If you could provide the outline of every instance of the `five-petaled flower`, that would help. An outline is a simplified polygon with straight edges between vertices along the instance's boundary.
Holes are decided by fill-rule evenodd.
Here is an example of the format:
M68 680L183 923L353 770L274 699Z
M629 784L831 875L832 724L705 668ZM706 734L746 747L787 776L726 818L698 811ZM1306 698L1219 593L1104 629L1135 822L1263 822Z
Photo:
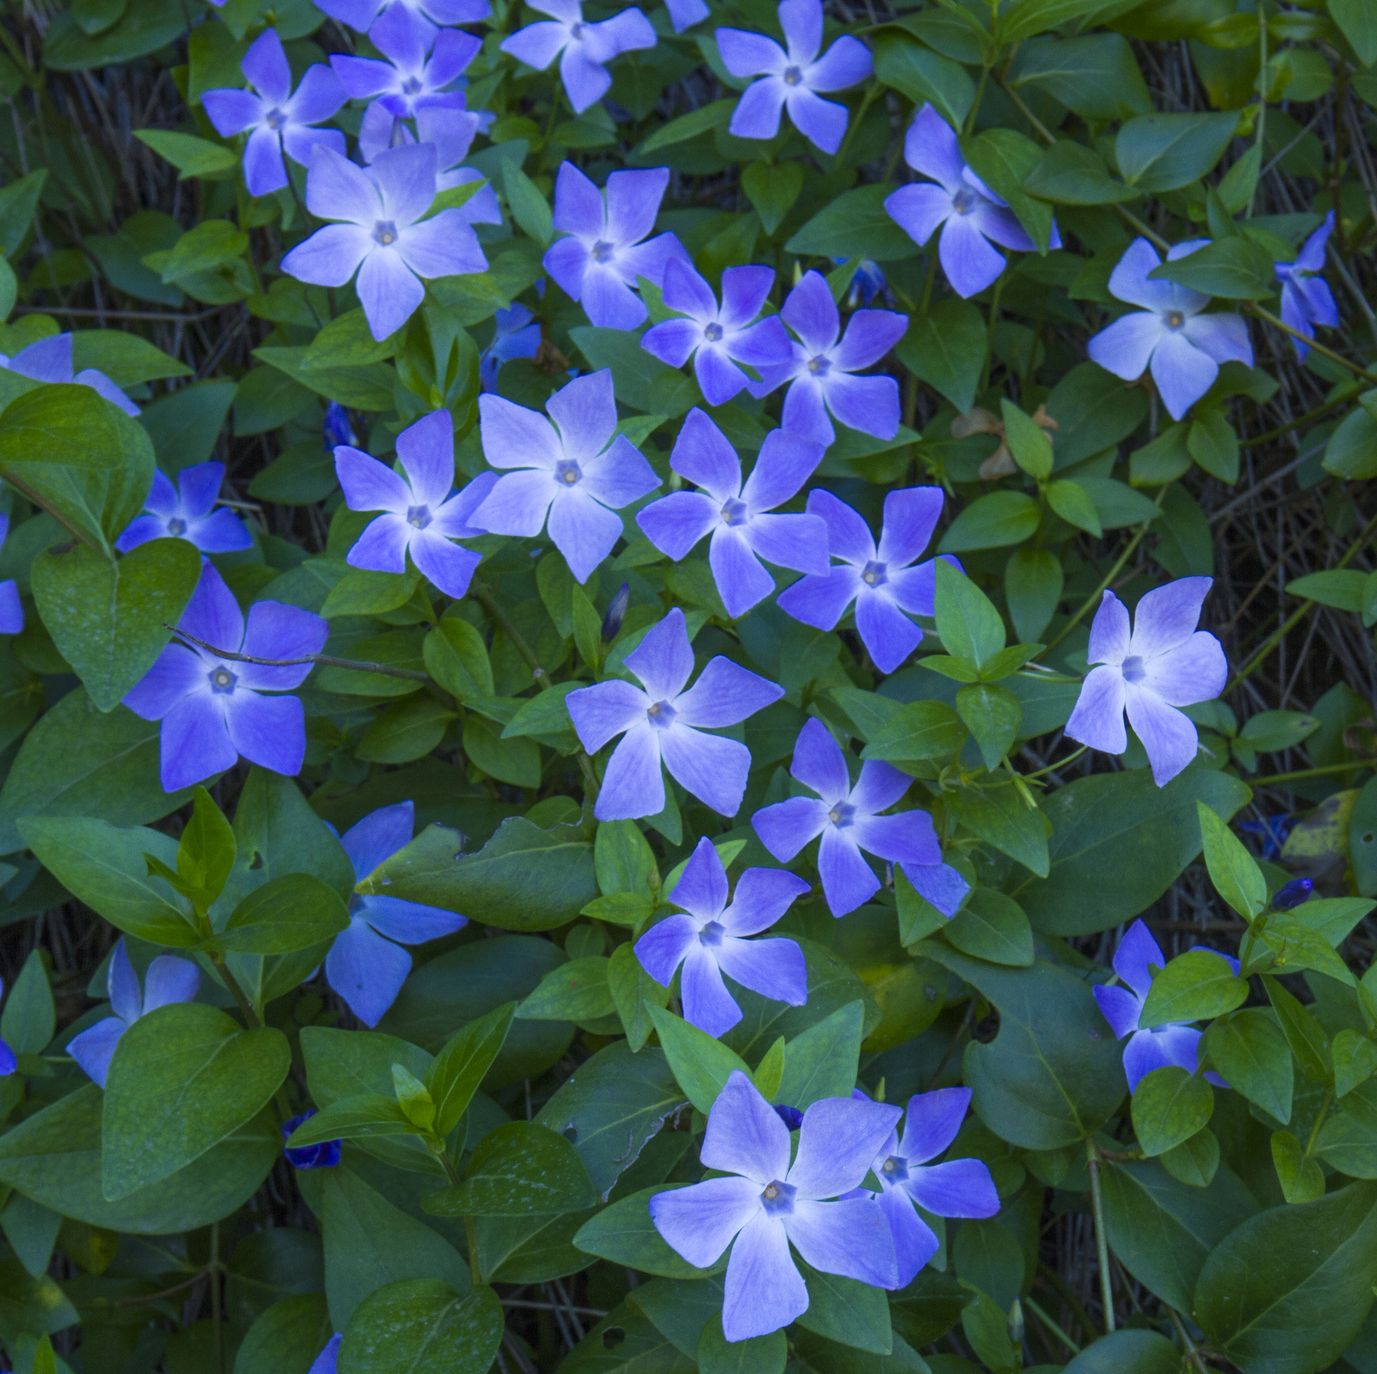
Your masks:
M987 288L1003 271L1007 261L994 245L1017 251L1036 251L1036 244L1008 207L965 162L953 130L928 103L916 115L905 139L905 158L911 169L932 180L903 186L885 198L886 212L921 246L941 228L937 255L950 285L961 297L970 297ZM1052 223L1049 248L1061 248L1060 236Z
M594 812L598 820L633 819L656 815L666 806L661 764L691 794L722 815L734 816L743 799L750 766L750 750L739 741L710 735L704 731L735 725L784 695L780 687L719 655L708 663L692 688L684 689L695 665L682 610L675 608L649 630L624 662L643 687L618 679L571 691L565 702L582 745L591 755L617 736L622 736L608 763Z
M1235 361L1251 366L1254 357L1244 317L1231 313L1203 313L1211 298L1196 290L1170 281L1150 279L1150 273L1163 264L1157 252L1147 240L1139 237L1131 244L1110 275L1109 290L1114 297L1142 308L1123 316L1092 337L1087 346L1091 360L1127 382L1140 378L1149 368L1168 412L1178 421L1214 384L1221 363ZM1168 250L1167 261L1176 262L1206 245L1207 240L1190 240Z
M225 471L224 463L212 460L184 468L177 475L176 487L160 470L155 470L143 514L136 517L116 541L116 549L123 553L156 538L178 538L191 543L203 553L227 553L252 548L252 536L242 521L228 508L216 506Z
M797 796L756 811L750 822L768 851L781 862L791 861L810 841L821 836L817 865L829 911L838 918L858 908L879 890L881 883L864 857L865 852L901 866L921 893L950 916L966 893L963 879L952 904L947 889L926 880L940 868L955 874L942 860L940 847L930 814L918 809L883 816L906 792L912 779L878 759L865 762L853 786L844 752L825 725L810 718L799 733L789 771L816 796Z
M1167 962L1162 950L1141 918L1134 922L1122 938L1112 959L1113 969L1124 986L1096 985L1092 990L1098 1005L1118 1041L1129 1037L1123 1053L1123 1065L1130 1093L1134 1092L1143 1076L1156 1069L1175 1065L1194 1075L1199 1070L1199 1045L1203 1032L1187 1023L1171 1022L1150 1026L1140 1024L1144 1006L1154 976ZM1197 947L1222 959L1238 973L1238 962L1218 951ZM1228 1086L1217 1074L1207 1073L1206 1078L1220 1086Z
M497 478L488 472L472 480L458 493L451 495L454 477L453 422L449 412L441 409L421 418L397 435L396 446L403 470L401 474L355 447L339 446L334 451L336 470L347 505L353 510L385 512L369 523L345 559L353 567L393 573L405 572L408 555L419 572L446 595L457 598L464 596L481 556L452 541L480 536L484 531L470 524L473 512L492 488Z
M742 79L757 78L744 92L731 118L730 133L742 138L769 139L777 134L782 110L786 110L794 126L820 150L836 154L846 133L848 114L845 105L824 99L818 92L832 93L854 85L871 75L871 53L859 39L848 35L840 37L820 56L824 32L822 0L781 0L776 14L788 48L767 36L731 28L718 29L716 38L722 61L732 76Z
M647 310L636 291L638 277L661 286L669 260L686 256L677 238L669 231L649 238L669 179L668 168L611 172L603 192L571 162L562 163L556 180L553 226L566 236L555 241L544 255L543 266L571 298L581 303L592 325L620 329L634 329L646 318Z
M949 1147L960 1129L971 1099L970 1088L950 1087L913 1095L906 1106L902 1135L892 1132L873 1163L872 1172L882 1185L876 1200L891 1228L898 1266L898 1287L907 1287L941 1247L938 1237L917 1212L914 1205L935 1216L947 1218L992 1218L1001 1204L988 1167L982 1160L967 1158L929 1164Z
M666 307L680 314L652 326L642 337L642 347L669 366L681 367L692 357L696 378L705 401L714 407L725 404L754 381L739 364L745 364L761 371L787 365L792 355L792 345L777 314L757 319L774 281L774 270L768 267L742 266L728 268L722 274L722 303L720 308L709 284L688 262L672 256L665 266L662 297Z
M778 605L792 617L819 630L831 631L854 601L856 629L879 670L890 674L909 658L924 636L910 615L934 615L935 559L915 562L928 544L942 509L943 493L938 487L915 487L890 492L885 498L882 530L878 546L861 516L829 492L817 490L810 493L807 509L827 524L830 555L837 561L824 573L804 577L780 594Z
M624 435L614 436L617 418L611 371L604 370L573 380L546 400L547 417L491 393L479 397L481 444L490 465L506 470L470 517L476 527L494 533L533 538L545 527L579 583L585 582L610 552L623 531L622 518L614 512L648 494L660 481L646 460Z
M887 375L853 375L879 361L903 337L908 317L892 311L860 309L852 314L842 335L840 315L825 278L810 269L790 293L780 315L798 337L792 345L792 360L763 369L762 394L788 381L782 412L782 428L829 446L835 438L832 418L851 428L884 439L894 439L901 421L897 380Z
M437 192L437 153L433 144L417 143L386 150L364 169L328 149L317 149L309 168L306 193L307 208L319 218L340 221L321 228L285 255L281 266L286 273L310 284L341 287L358 274L357 292L374 339L382 340L404 325L424 299L423 280L485 271L488 263L462 210L449 207L424 220Z
M1086 677L1065 731L1070 738L1103 752L1122 755L1127 746L1124 714L1146 750L1155 783L1162 787L1195 760L1198 746L1197 728L1179 708L1210 700L1222 693L1229 673L1223 648L1214 634L1196 629L1202 605L1213 579L1198 576L1179 579L1146 593L1138 603L1131 628L1127 607L1106 589L1091 626L1087 661L1095 665Z
M294 92L289 64L277 31L268 28L254 41L243 58L241 69L253 90L221 89L206 91L201 99L209 120L224 138L252 130L244 148L243 164L246 186L252 196L266 195L289 184L283 153L299 164L308 167L316 147L326 147L341 155L345 148L344 135L338 130L311 127L331 118L346 101L346 93L332 69L320 63L309 68Z
M468 923L466 917L443 909L392 896L355 894L350 901L350 925L335 938L325 960L325 979L363 1023L373 1028L394 1003L411 969L412 957L402 945L417 945L454 933ZM359 883L412 840L414 831L414 805L408 801L382 807L360 820L342 835L341 842Z
M139 408L108 376L94 368L75 369L73 351L73 334L66 332L44 338L26 346L12 356L0 353L0 371L7 371L30 380L44 383L73 384L90 388L131 416L139 414Z
M17 634L24 628L24 613L17 582L13 578L0 581L0 634ZM4 544L8 536L10 521L9 513L2 513L0 517L0 547Z
M699 487L699 491L677 491L649 505L638 514L637 522L656 547L677 562L710 532L709 562L718 591L729 616L738 617L774 592L774 580L760 559L804 573L823 574L829 566L827 525L817 515L769 513L795 495L822 460L822 446L778 429L767 434L753 470L743 486L740 459L721 431L703 411L695 408L686 418L671 454L670 467Z
M110 1063L120 1038L140 1018L165 1005L193 1001L199 989L200 974L196 964L177 956L159 955L148 965L142 990L121 938L112 951L106 972L111 1014L74 1036L67 1046L67 1052L94 1082L104 1088Z
M1292 263L1275 263L1275 270L1281 290L1281 317L1285 324L1305 338L1293 338L1297 356L1301 361L1308 355L1309 346L1304 339L1314 339L1315 326L1336 327L1340 322L1338 307L1328 283L1318 274L1323 270L1327 244L1335 224L1334 212L1330 210L1322 223L1306 240Z
M691 1265L708 1268L730 1247L721 1322L727 1341L740 1341L781 1329L803 1314L810 1304L806 1285L790 1253L790 1244L813 1269L884 1288L897 1287L897 1267L891 1231L881 1209L866 1197L841 1198L861 1184L901 1115L899 1107L848 1098L822 1098L804 1110L793 1163L789 1128L742 1071L734 1069L711 1108L700 1156L702 1164L725 1175L652 1196L648 1205L653 1224L670 1247Z
M312 670L309 659L323 648L329 629L323 618L296 607L268 600L254 604L246 621L234 597L214 566L207 562L178 627L213 648L175 642L166 646L146 676L124 697L124 705L145 720L160 720L161 782L167 792L177 791L230 768L241 755L251 762L288 776L299 774L305 755L305 714L300 699L283 694L299 686ZM221 658L218 649L269 662ZM269 667L270 661L308 659Z
M648 974L666 988L682 965L680 992L685 1019L711 1035L720 1036L742 1019L742 1011L723 982L723 974L766 998L797 1006L807 1001L807 969L799 944L787 938L748 939L773 926L808 885L790 872L754 867L742 872L729 905L727 873L711 840L704 836L698 843L668 899L685 914L673 914L653 926L635 943L634 952Z
M434 30L416 24L413 17L402 6L394 5L377 20L368 33L369 40L383 57L369 58L346 54L333 54L329 60L340 85L350 99L375 100L393 118L414 118L422 109L465 110L464 92L450 89L482 46L479 38L453 28Z
M581 0L530 0L530 7L552 18L532 23L502 41L501 49L534 69L544 70L559 56L561 79L575 114L581 113L602 98L612 81L605 64L625 51L654 48L657 40L654 30L639 8L628 8L602 21L588 21L583 18Z

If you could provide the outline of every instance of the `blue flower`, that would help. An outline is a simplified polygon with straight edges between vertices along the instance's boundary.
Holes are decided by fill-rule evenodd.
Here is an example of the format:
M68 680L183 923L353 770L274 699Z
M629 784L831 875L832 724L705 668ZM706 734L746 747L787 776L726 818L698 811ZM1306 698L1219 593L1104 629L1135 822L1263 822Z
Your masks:
M1335 223L1334 212L1330 211L1321 225L1308 238L1291 264L1275 263L1275 271L1281 286L1281 315L1285 323L1308 339L1313 339L1316 324L1334 328L1340 324L1339 311L1328 283L1317 274L1323 269L1327 244ZM1298 358L1304 360L1309 351L1308 345L1300 339L1292 339Z
M481 391L496 392L499 368L506 362L516 359L535 359L539 351L542 338L541 327L527 307L518 303L495 312L493 336L480 355L479 370Z
M0 634L17 634L24 628L24 612L17 584L13 578L0 581ZM0 514L0 547L4 544L9 532L10 518L8 514Z
M176 488L161 471L155 470L143 514L136 517L116 541L116 548L123 553L156 538L178 538L191 543L203 553L223 553L241 551L252 547L252 535L240 519L228 508L216 506L225 471L224 465L216 460L183 468L178 474Z
M467 917L435 907L390 896L355 894L350 903L350 925L335 938L324 964L327 982L362 1022L373 1028L395 1001L412 967L412 957L401 945L421 944L453 933L467 924ZM376 809L344 833L340 840L360 882L374 872L385 860L412 841L414 830L414 806L410 800Z
M1309 900L1314 892L1314 881L1303 877L1290 880L1281 887L1272 898L1271 907L1278 911L1290 910Z
M17 1071L17 1059L13 1050L4 1040L0 1038L0 1077L10 1076ZM0 999L3 999L4 991L3 979L0 979Z
M348 409L338 402L332 401L327 404L323 424L323 437L326 448L331 449L340 445L358 446L358 439Z
M108 967L108 989L112 1014L81 1032L68 1043L67 1052L93 1081L104 1088L110 1063L118 1042L128 1028L143 1016L162 1006L193 1001L199 989L200 975L196 965L185 959L169 955L158 956L149 965L142 990L121 938L114 947Z
M308 1374L337 1374L337 1364L338 1354L342 1341L342 1333L337 1333L332 1335L330 1339L310 1367Z
M900 1108L863 1100L833 1098L816 1101L804 1111L792 1164L790 1129L743 1072L734 1070L711 1108L700 1156L703 1165L724 1175L650 1197L650 1220L670 1247L690 1264L702 1268L713 1265L730 1246L721 1323L727 1341L740 1341L781 1329L808 1310L810 1296L790 1252L791 1244L812 1268L883 1288L897 1287L898 1273L893 1238L883 1211L866 1197L843 1197L861 1184L901 1116Z
M711 659L692 688L684 690L695 664L682 611L676 607L648 632L624 662L641 682L641 689L620 678L572 691L565 704L584 749L591 755L617 736L622 737L609 760L594 811L598 820L633 819L654 815L665 807L665 789L661 766L690 793L723 816L734 816L743 799L751 760L746 745L705 732L736 724L783 696L782 688L721 656Z
M341 1162L342 1142L337 1139L303 1147L284 1147L283 1154L293 1166L300 1170L335 1167ZM281 1130L284 1141L290 1138L296 1129L316 1114L314 1107L292 1117L282 1125Z
M76 371L73 358L73 337L70 332L47 337L27 346L12 356L0 353L0 369L38 382L82 385L90 388L131 416L139 414L139 408L108 376L92 368Z

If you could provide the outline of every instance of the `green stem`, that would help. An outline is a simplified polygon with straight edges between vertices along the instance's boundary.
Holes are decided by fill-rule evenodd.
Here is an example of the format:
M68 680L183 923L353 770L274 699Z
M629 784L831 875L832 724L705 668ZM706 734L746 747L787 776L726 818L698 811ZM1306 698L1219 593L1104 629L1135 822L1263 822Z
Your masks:
M1046 653L1058 646L1083 618L1100 604L1103 594L1118 575L1143 539L1156 516L1140 526L1130 539L1106 575L1042 652ZM1158 497L1157 504L1160 511L1161 498L1167 488L1163 487Z
M475 1287L480 1287L485 1283L479 1262L475 1218L470 1214L464 1214L462 1219L472 1281ZM438 1157L450 1184L457 1187L462 1181L460 1171L451 1160L447 1152L442 1151Z
M1037 1319L1044 1327L1062 1343L1073 1356L1079 1354L1081 1348L1073 1339L1030 1295L1023 1298L1022 1303Z
M1114 1303L1107 1237L1104 1219L1103 1204L1099 1174L1100 1160L1093 1140L1087 1140L1087 1166L1089 1175L1094 1229L1105 1333L1113 1333L1115 1329Z
M1185 1326L1179 1315L1174 1308L1167 1308L1178 1335L1186 1349L1189 1357L1198 1374L1210 1374L1200 1353L1186 1330Z
M1307 345L1310 349L1356 375L1377 385L1377 373L1353 362L1340 353L1315 339L1310 338L1288 325L1279 317L1254 301L1245 306L1254 316L1276 329Z
M1354 771L1370 769L1375 765L1370 761L1366 760L1325 765L1258 777L1248 781L1252 788Z

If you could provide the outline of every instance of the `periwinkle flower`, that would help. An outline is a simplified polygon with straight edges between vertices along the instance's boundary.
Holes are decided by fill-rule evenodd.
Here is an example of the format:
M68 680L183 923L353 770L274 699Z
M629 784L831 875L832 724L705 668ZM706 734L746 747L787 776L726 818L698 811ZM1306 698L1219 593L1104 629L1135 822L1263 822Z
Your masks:
M480 536L484 531L471 525L471 516L497 480L493 474L483 473L454 495L453 419L445 409L423 416L398 435L396 443L402 474L357 448L342 445L334 450L336 472L349 509L384 512L366 527L345 558L352 567L403 574L409 557L418 571L444 594L455 598L464 597L481 556L452 541Z
M1191 288L1148 276L1163 262L1149 241L1139 237L1131 244L1110 275L1109 290L1114 297L1142 308L1119 318L1088 340L1089 358L1122 380L1135 381L1149 369L1168 412L1177 421L1210 389L1223 362L1235 361L1252 366L1253 354L1245 319L1236 313L1203 313L1211 298ZM1206 245L1206 240L1190 240L1168 250L1167 261L1178 261Z
M327 403L322 427L322 431L325 447L330 450L339 445L357 445L358 438L348 409L339 403L332 401Z
M17 1058L13 1050L4 1040L0 1038L0 1077L6 1077L14 1074L17 1070ZM3 999L4 991L4 981L0 978L0 999Z
M366 107L360 122L359 151L365 162L371 164L390 149L417 143L429 145L435 149L437 170L436 187L438 193L485 179L478 169L462 165L482 122L478 114L455 106L436 104L423 105L411 120L392 114L380 100ZM460 205L452 207L467 224L502 224L502 211L492 185L482 184Z
M1141 918L1131 925L1119 943L1112 960L1113 970L1125 986L1096 985L1092 990L1100 1010L1118 1040L1129 1039L1123 1054L1123 1065L1130 1093L1135 1092L1142 1077L1158 1068L1175 1065L1194 1075L1199 1069L1199 1044L1203 1032L1188 1023L1172 1022L1151 1026L1141 1025L1143 1009L1155 973L1167 963L1160 947ZM1216 950L1203 950L1224 960L1238 973L1237 962ZM1207 1073L1206 1078L1220 1086L1228 1086L1217 1074Z
M1337 304L1328 284L1319 274L1324 268L1327 243L1335 225L1335 212L1329 211L1322 224L1305 240L1293 263L1275 263L1275 273L1280 284L1282 320L1292 329L1309 339L1314 339L1315 326L1336 327L1341 323ZM1298 338L1293 340L1298 359L1303 361L1309 352L1308 344Z
M1037 246L1008 207L964 161L955 133L928 103L917 113L905 139L905 158L911 169L932 180L903 186L885 198L885 210L918 245L923 245L940 229L937 255L950 285L962 297L971 297L992 284L1008 264L995 245L1015 251L1036 251ZM1058 249L1062 244L1054 223L1049 247Z
M421 143L385 150L365 169L326 148L318 149L311 163L306 185L306 207L319 218L340 221L321 228L285 255L281 269L300 280L321 286L342 287L358 273L357 290L373 338L383 340L405 324L424 299L423 280L485 271L488 262L461 210L449 207L424 220L434 202L437 188L437 153L432 145Z
M6 579L0 582L0 634L17 634L24 628L24 613L16 579ZM10 520L8 513L2 513L0 517L0 547L8 537Z
M710 11L706 0L666 0L666 6L675 33L679 33L708 17Z
M832 93L854 85L871 75L871 55L863 43L848 34L838 38L822 56L823 12L821 0L781 0L776 14L788 48L763 35L731 28L718 29L715 36L723 63L734 78L757 78L744 92L732 116L728 130L737 137L768 140L777 134L782 110L786 110L793 125L820 150L833 155L839 149L846 132L848 113L845 105L824 99L818 92Z
M215 566L207 563L177 628L213 647L174 642L166 646L146 676L124 697L124 705L145 720L160 720L161 780L165 791L174 792L232 767L241 755L253 763L290 777L300 772L305 755L305 718L301 700L286 694L302 683L313 667L310 661L277 666L220 657L217 649L270 661L308 658L323 649L329 628L322 618L297 607L270 601L255 603L246 619Z
M420 944L454 933L467 924L467 917L446 910L392 896L356 894L350 901L350 925L336 937L325 959L326 981L366 1026L374 1027L396 999L412 967L412 957L403 946ZM415 807L408 801L379 808L345 831L340 840L358 881L365 879L387 859L413 840Z
M314 0L317 9L362 34L370 30L378 19L394 10L400 10L408 16L417 27L424 29L479 22L490 14L489 0Z
M283 1154L297 1170L307 1170L336 1167L340 1161L342 1153L342 1142L337 1139L303 1147L289 1147L284 1144ZM303 1112L293 1116L282 1125L281 1132L284 1141L288 1140L297 1128L316 1114L315 1108L309 1108Z
M912 1095L905 1110L902 1135L893 1131L874 1162L872 1172L882 1186L876 1199L890 1226L895 1246L898 1271L898 1288L906 1287L939 1250L941 1241L914 1208L945 1218L990 1218L999 1212L999 1197L987 1165L980 1159L968 1158L930 1164L952 1144L967 1112L972 1094L969 1088L953 1087Z
M493 337L479 355L480 388L485 392L496 392L499 369L505 362L517 359L534 360L538 355L542 340L542 329L528 308L519 303L495 311Z
M313 1362L307 1374L337 1374L337 1366L338 1354L343 1338L342 1333L335 1333L330 1338L326 1345Z
M839 311L823 276L810 269L790 293L780 314L799 339L792 344L792 361L766 369L762 393L789 381L782 412L782 427L827 446L836 438L832 418L851 428L885 440L896 437L901 419L897 380L887 375L854 375L878 362L904 336L908 316L885 310L858 310L851 315L843 335Z
M622 518L614 512L652 491L660 481L646 460L624 435L614 435L617 419L611 372L605 369L571 381L546 400L547 417L491 393L479 396L481 446L488 463L505 471L471 516L476 527L494 533L533 538L544 527L580 584L588 579L623 534Z
M544 267L570 298L581 303L592 325L618 329L635 329L646 317L648 311L635 289L639 277L661 286L669 260L687 256L677 238L669 232L650 237L669 178L668 168L611 172L603 192L571 162L562 163L556 181L553 226L566 236L555 241L543 256Z
M160 955L149 964L142 989L121 937L112 952L106 974L111 1014L79 1033L67 1044L67 1051L89 1078L103 1088L116 1046L129 1027L142 1017L162 1006L193 1001L199 989L200 974L196 964L173 955Z
M1288 911L1306 902L1313 896L1315 883L1312 879L1303 877L1289 880L1275 893L1271 900L1271 908L1278 911Z
M777 314L757 319L773 284L774 270L766 267L742 266L728 268L722 274L722 302L720 308L710 286L690 263L672 256L665 265L662 296L665 306L680 316L657 323L645 332L641 341L643 349L671 367L681 367L692 357L696 378L705 401L712 406L722 406L753 382L740 363L762 371L787 365L792 355L792 345Z
M822 518L827 527L830 555L837 560L826 573L806 576L781 593L777 604L792 617L819 630L831 631L854 601L856 630L879 670L890 674L909 658L924 636L909 616L934 614L935 559L916 562L929 543L942 509L943 493L938 487L912 487L890 492L884 500L882 534L877 545L862 517L830 493L818 489L809 494L807 512Z
M139 415L139 408L108 376L94 368L76 370L73 359L73 336L69 331L41 339L25 347L12 356L0 353L0 371L8 371L37 382L87 386L130 416Z
M419 26L405 8L395 5L385 11L368 32L369 40L383 57L369 58L337 53L330 58L331 67L348 98L374 101L395 118L413 118L424 108L464 110L464 93L450 89L481 47L481 39L454 28L431 29Z
M863 855L868 853L902 866L912 882L911 866L918 871L944 867L933 822L927 812L916 809L890 815L880 814L899 802L912 780L890 765L877 760L865 761L853 786L844 752L829 730L818 719L808 719L799 734L790 768L792 776L816 795L812 797L799 796L762 808L753 815L750 822L767 850L780 862L788 862L819 835L818 870L828 907L835 918L857 909L880 889L880 881Z
M230 137L252 129L244 149L243 166L247 190L254 196L267 195L289 184L283 153L299 164L308 167L315 149L322 146L342 155L345 149L344 135L338 130L311 127L331 118L346 102L346 93L332 69L322 64L311 65L293 92L290 66L277 31L267 29L251 44L240 67L253 90L221 89L206 91L201 99L209 120L222 137Z
M743 484L740 459L721 431L704 412L696 408L688 414L671 452L670 467L701 489L675 492L643 508L636 521L657 549L678 562L704 537L711 534L709 562L722 602L731 617L738 617L774 592L775 582L760 559L804 573L822 574L829 567L827 526L817 515L769 513L795 495L822 461L822 446L778 429L767 434L749 478Z
M1070 738L1105 753L1122 754L1127 747L1124 713L1147 752L1154 782L1162 787L1195 760L1198 746L1197 728L1179 708L1213 699L1223 691L1229 670L1222 646L1213 634L1197 629L1202 604L1213 583L1207 576L1182 578L1146 593L1138 603L1131 628L1128 610L1111 591L1105 591L1090 630L1088 661L1095 665L1085 679L1065 731Z
M868 258L862 258L857 262L846 296L847 308L855 309L859 306L870 306L877 298L892 305L893 296L884 273L878 263ZM839 265L844 265L848 260L844 258L836 260Z
M595 808L597 820L636 819L657 814L666 805L661 763L687 791L721 815L733 816L741 805L750 767L750 752L743 743L704 732L737 724L784 695L780 687L719 655L708 663L692 688L684 690L695 665L682 610L675 608L649 630L624 663L643 685L641 689L620 678L570 692L565 703L583 748L591 755L617 736L622 736L608 763Z
M155 538L178 538L189 542L205 554L241 551L252 547L253 537L242 521L228 508L216 506L225 471L224 464L214 460L184 468L178 473L176 486L159 470L155 470L143 514L137 516L115 542L116 549L124 553Z
M788 938L749 939L775 924L808 884L783 870L752 868L742 872L729 905L727 873L711 839L701 838L668 899L684 914L673 914L649 928L633 948L645 972L666 988L682 966L680 995L685 1019L714 1037L724 1033L742 1019L742 1011L724 984L723 975L767 998L798 1007L807 1001L807 969L798 943Z
M861 1183L901 1115L899 1107L846 1098L824 1098L809 1105L802 1115L797 1152L790 1163L790 1130L743 1072L734 1069L711 1108L700 1156L703 1165L724 1175L650 1197L650 1219L668 1245L692 1266L709 1267L730 1247L721 1324L727 1341L740 1341L781 1329L809 1309L807 1287L790 1253L791 1245L813 1269L889 1289L898 1285L893 1238L881 1209L866 1197L840 1198Z
M551 17L519 29L500 44L502 50L535 69L544 70L559 56L561 80L575 114L580 114L601 99L612 82L605 65L623 52L653 48L657 40L654 30L639 8L627 8L605 20L593 22L583 19L581 0L529 0L530 8Z

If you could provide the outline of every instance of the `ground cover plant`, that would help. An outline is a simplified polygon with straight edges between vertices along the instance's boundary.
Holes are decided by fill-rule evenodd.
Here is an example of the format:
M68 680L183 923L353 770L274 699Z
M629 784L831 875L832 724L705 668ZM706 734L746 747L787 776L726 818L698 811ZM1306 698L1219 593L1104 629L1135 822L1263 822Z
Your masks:
M0 26L0 965L0 1365L23 1374L512 1374L1377 1372L1377 991L1370 914L1377 898L1376 507L1377 24L1365 0L650 0L25 1Z

